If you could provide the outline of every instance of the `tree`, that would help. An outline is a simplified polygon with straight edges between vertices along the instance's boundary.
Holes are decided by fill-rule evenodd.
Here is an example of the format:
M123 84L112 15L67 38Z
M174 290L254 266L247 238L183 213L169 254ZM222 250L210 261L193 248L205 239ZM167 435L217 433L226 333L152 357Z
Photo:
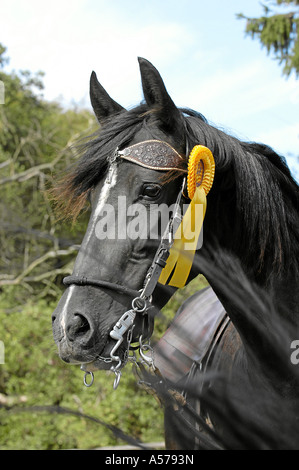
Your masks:
M252 39L258 37L263 47L266 47L268 53L273 52L275 57L279 62L279 64L283 64L283 74L288 77L293 72L299 77L299 38L298 34L299 28L299 0L276 0L276 6L272 0L266 0L267 4L263 5L264 15L258 18L250 18L241 13L236 16L240 19L246 19L246 34L251 35Z
M42 95L43 85L41 72L34 74L28 71L22 71L7 73L0 71L0 79L5 85L5 101L0 107L0 241L1 248L0 259L0 289L3 297L10 285L16 288L8 294L17 302L21 303L29 295L41 297L57 295L57 279L71 272L69 264L73 258L84 232L80 222L72 232L70 225L57 221L47 190L51 184L52 175L64 170L73 157L72 145L88 128L90 133L95 121L91 113L85 110L64 110L58 103L45 101ZM7 60L4 55L7 50L0 44L0 65L3 69Z

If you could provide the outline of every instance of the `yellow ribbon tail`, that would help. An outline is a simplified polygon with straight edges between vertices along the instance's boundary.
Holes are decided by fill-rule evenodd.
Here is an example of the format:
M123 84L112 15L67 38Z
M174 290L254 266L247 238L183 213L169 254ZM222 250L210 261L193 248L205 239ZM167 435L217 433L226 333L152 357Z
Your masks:
M194 257L203 223L207 205L207 201L205 192L203 188L197 187L193 197L183 218L180 225L177 230L174 237L174 244L170 250L170 254L166 265L162 271L159 278L159 282L165 285L172 272L174 273L168 283L168 285L180 288L186 284L193 262Z

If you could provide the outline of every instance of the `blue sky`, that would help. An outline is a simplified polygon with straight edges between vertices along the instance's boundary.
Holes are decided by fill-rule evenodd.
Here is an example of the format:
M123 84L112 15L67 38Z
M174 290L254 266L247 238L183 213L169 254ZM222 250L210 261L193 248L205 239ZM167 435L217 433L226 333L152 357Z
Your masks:
M291 167L295 172L299 171L296 160L291 154L299 156L299 81L292 75L288 80L282 76L282 68L260 46L258 41L244 36L245 21L236 19L236 14L242 12L248 16L261 16L263 10L259 0L148 0L143 2L135 0L52 0L10 0L1 4L0 27L0 42L7 47L10 60L9 69L28 69L34 72L40 70L45 72L45 99L58 99L65 105L76 103L83 106L89 106L88 90L90 73L95 70L99 80L113 98L125 107L132 107L141 101L142 95L137 56L145 57L158 68L173 99L177 105L193 108L205 115L211 123L244 140L263 142L273 147L277 152L286 156Z

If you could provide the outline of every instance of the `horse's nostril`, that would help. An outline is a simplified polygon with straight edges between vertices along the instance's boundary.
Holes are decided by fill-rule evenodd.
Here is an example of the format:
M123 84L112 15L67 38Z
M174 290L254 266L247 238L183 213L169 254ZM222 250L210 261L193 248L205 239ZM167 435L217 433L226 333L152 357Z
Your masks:
M75 314L72 318L67 324L66 333L69 340L72 341L86 335L90 330L90 325L88 321L83 315L79 314Z

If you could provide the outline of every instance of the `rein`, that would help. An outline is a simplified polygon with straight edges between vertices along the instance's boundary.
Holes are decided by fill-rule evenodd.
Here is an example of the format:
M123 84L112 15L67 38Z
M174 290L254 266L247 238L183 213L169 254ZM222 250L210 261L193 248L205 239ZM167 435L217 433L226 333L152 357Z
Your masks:
M115 376L113 388L116 389L119 383L121 375L121 370L129 360L137 362L135 354L129 356L129 350L139 349L142 363L147 365L154 369L153 351L149 343L143 343L144 330L139 338L137 349L131 346L136 315L141 315L146 318L153 320L149 314L150 309L154 309L152 302L152 295L158 283L166 284L166 277L162 275L165 267L170 271L167 261L170 256L172 269L177 261L176 272L183 267L185 283L192 265L193 257L188 256L187 262L181 257L182 245L174 251L170 249L176 244L175 235L177 230L183 230L182 225L185 220L190 226L190 214L181 218L181 203L186 182L184 177L172 214L150 267L144 279L143 288L139 291L108 281L76 276L68 276L63 279L64 285L89 286L103 289L116 300L124 305L128 305L128 297L131 302L131 308L124 313L112 328L108 336L117 342L112 349L109 357L100 357L95 358L112 364L110 370L114 372ZM161 171L172 170L187 172L181 168L182 158L170 145L165 142L152 140L133 145L121 151L116 150L109 162L111 166L119 157L145 167ZM208 156L211 162L211 153L206 147L196 146L191 153L196 153L196 159L191 166L189 161L188 183L188 194L191 200L190 206L192 206L194 194L198 194L198 190L202 192L201 184L204 178L204 160L199 158L200 154L209 152ZM93 373L85 369L89 364L82 364L81 369L85 371L84 383L88 388L93 384L94 378ZM127 352L124 359L117 355L117 351L124 340L126 334L127 342ZM196 185L196 172L201 165L200 175L201 181ZM205 183L208 178L209 191L213 178L209 178L208 170L205 175ZM90 382L87 382L87 375L90 375ZM192 193L189 189L192 180ZM144 353L150 351L151 357ZM200 150L195 152L196 147ZM173 285L169 280L169 285Z

